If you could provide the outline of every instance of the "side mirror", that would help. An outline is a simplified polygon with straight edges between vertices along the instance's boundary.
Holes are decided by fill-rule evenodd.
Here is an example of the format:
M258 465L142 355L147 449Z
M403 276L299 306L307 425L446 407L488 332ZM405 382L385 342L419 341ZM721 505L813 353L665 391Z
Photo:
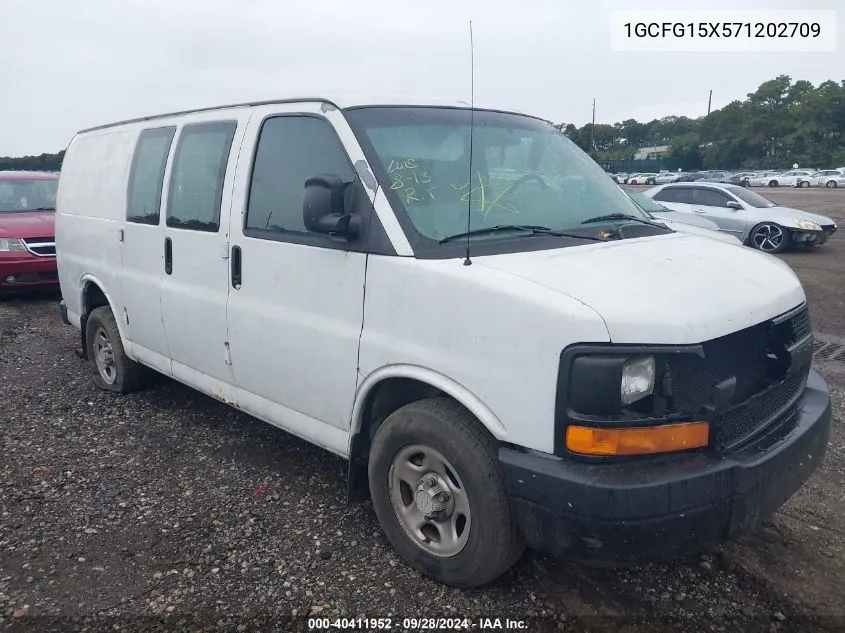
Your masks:
M355 183L346 183L338 176L334 174L325 174L306 179L303 200L303 219L305 227L308 231L343 237L349 239L358 234L360 227L360 216L349 211L349 206L347 192L351 194Z
M736 210L740 210L744 207L738 202L734 201L729 201L726 203L726 207L729 208Z

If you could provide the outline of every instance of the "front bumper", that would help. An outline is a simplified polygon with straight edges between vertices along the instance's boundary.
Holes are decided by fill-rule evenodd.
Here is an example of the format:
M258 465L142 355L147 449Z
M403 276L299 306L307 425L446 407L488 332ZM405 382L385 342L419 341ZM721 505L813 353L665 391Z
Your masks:
M792 233L791 238L793 242L814 245L821 245L826 243L836 230L835 225L824 225L820 231L813 231L797 229L792 229Z
M17 290L41 286L57 286L59 282L57 268L57 262L55 257L39 257L25 253L19 257L6 255L0 256L0 291Z
M825 456L830 430L831 407L827 386L819 374L811 370L806 388L799 401L798 414L780 422L736 452L720 456L697 453L660 458L648 462L586 463L525 453L504 447L499 454L512 507L528 546L550 554L596 564L622 564L669 559L713 547L758 524L780 507L811 475Z

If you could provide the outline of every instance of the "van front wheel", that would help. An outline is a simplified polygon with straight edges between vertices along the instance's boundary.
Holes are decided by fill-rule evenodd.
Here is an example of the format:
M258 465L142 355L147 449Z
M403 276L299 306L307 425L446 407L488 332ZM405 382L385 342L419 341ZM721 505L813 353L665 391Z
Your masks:
M111 309L105 305L93 310L87 318L86 327L86 338L88 357L93 366L95 384L101 389L118 393L127 393L141 387L144 368L128 358L124 350L118 327Z
M389 542L406 562L421 572L445 584L463 588L480 586L497 578L514 564L524 549L523 541L511 512L499 467L495 440L457 403L447 398L431 398L414 402L397 410L382 423L374 436L368 468L371 497L376 514Z

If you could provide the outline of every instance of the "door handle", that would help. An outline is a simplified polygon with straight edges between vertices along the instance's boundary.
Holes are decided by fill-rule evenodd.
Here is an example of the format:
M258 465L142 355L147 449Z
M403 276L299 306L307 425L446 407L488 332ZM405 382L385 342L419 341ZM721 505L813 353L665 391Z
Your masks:
M242 280L242 256L240 247L236 245L232 247L230 260L231 272L231 284L234 289L240 289Z
M170 237L165 237L164 246L165 270L167 275L172 275L172 241Z

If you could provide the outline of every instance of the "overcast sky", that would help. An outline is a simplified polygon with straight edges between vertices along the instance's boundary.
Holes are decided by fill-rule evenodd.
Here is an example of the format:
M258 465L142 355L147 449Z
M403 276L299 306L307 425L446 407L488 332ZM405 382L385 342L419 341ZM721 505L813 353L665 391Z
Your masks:
M670 114L696 116L706 114L708 90L713 89L713 109L742 97L766 80L782 73L814 82L845 79L845 7L840 0L709 0L700 3L662 0L356 0L2 0L0 42L0 156L52 153L65 147L75 131L93 125L180 109L278 97L332 95L345 92L436 96L470 100L468 20L474 21L477 103L519 109L554 120L582 124L590 120L593 96L597 99L596 122L612 123L629 117L644 121ZM835 53L627 53L610 51L610 17L612 9L756 9L764 20L767 9L841 9L838 16L838 49Z

